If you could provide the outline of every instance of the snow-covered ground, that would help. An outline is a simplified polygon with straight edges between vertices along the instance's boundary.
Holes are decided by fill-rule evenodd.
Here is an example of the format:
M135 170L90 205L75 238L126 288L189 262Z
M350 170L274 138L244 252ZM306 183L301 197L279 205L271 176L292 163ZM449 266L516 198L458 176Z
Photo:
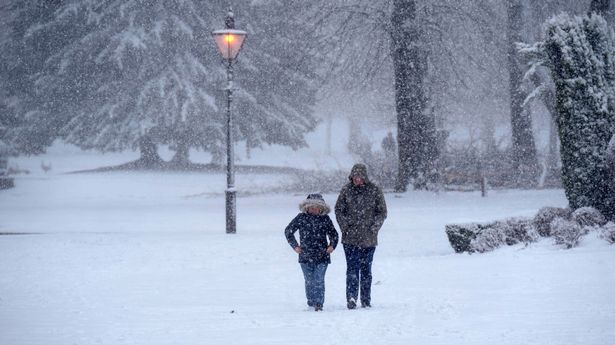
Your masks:
M563 206L567 203L561 190L519 191L491 191L485 199L478 193L445 193L409 192L401 195L386 194L390 214L383 228L374 260L373 309L346 310L344 297L345 265L342 247L334 253L327 273L325 310L321 314L306 309L302 275L294 253L284 240L283 229L298 211L297 205L306 195L261 193L269 187L287 182L287 175L237 175L238 197L238 234L227 235L224 229L224 176L193 173L106 173L64 174L68 171L100 166L99 162L120 163L134 157L74 152L57 155L15 159L22 167L29 167L33 173L16 177L16 188L0 192L0 233L29 233L0 236L0 344L90 345L95 344L458 344L615 345L615 248L590 233L577 249L563 250L547 239L528 246L505 247L486 254L454 254L444 232L444 224L455 222L488 221L513 216L532 216L542 205ZM36 168L42 159L55 162L53 170L46 174ZM325 200L332 205L337 195L326 194Z

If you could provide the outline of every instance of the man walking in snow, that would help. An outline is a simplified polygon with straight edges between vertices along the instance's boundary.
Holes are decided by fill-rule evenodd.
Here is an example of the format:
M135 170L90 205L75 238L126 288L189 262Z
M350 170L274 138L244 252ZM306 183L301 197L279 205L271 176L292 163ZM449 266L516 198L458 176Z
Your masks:
M335 205L335 216L341 230L343 246L347 263L346 282L347 309L355 309L359 295L359 286L361 307L371 307L371 288L372 278L371 267L375 250L377 245L377 235L387 216L387 208L382 190L368 179L367 168L364 164L354 164L349 177L350 182L343 187Z

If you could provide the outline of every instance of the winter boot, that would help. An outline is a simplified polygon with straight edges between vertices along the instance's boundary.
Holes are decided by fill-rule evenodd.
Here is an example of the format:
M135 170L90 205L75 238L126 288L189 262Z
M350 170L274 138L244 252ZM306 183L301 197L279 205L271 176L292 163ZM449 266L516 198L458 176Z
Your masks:
M356 302L354 298L350 298L347 303L347 308L350 309L355 309L356 307Z

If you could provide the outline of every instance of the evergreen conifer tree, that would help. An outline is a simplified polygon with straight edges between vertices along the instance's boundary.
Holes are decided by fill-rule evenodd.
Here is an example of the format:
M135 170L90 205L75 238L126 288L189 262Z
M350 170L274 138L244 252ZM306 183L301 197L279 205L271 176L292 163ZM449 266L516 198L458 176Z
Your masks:
M615 36L601 16L596 14L574 17L565 14L555 17L546 23L546 37L542 47L556 86L556 102L557 120L561 143L562 177L567 197L572 208L592 206L598 209L609 218L613 219L615 215L615 188L608 172L607 151L608 145L615 132Z
M26 115L28 137L35 138L40 128L48 140L40 141L43 148L58 136L83 148L110 151L139 147L146 165L160 163L155 145L167 144L176 151L175 162L187 162L189 147L218 153L225 144L224 98L225 70L210 34L212 30L223 27L228 3L224 1L113 1L73 0L52 3L42 15L35 15L41 6L14 4L12 11L20 13L14 22L15 34L10 40L15 48L11 52L14 61L22 61L12 70L16 81L23 80L24 99L31 108L21 112ZM249 31L249 38L235 67L234 115L236 127L235 139L248 141L251 146L276 143L297 148L306 144L302 135L315 127L312 109L316 87L311 74L313 60L297 37L307 34L304 30L291 30L289 18L293 13L274 13L285 8L271 1L235 8L239 27Z

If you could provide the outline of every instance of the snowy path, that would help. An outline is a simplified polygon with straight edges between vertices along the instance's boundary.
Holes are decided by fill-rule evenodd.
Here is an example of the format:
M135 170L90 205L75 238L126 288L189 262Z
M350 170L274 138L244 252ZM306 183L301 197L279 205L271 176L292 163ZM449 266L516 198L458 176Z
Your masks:
M611 345L615 343L615 299L611 298L615 279L615 248L589 234L578 249L561 250L546 239L529 247L513 246L482 255L454 255L444 233L444 223L493 220L511 216L533 215L540 206L565 206L564 194L561 190L492 192L484 199L477 193L409 193L399 196L386 194L390 215L382 232L374 263L373 309L347 311L344 299L344 261L341 247L334 254L327 275L327 291L324 313L307 312L303 295L303 283L300 269L281 232L295 214L303 195L260 195L238 199L238 235L224 235L223 177L192 174L138 174L118 173L38 176L19 179L15 189L0 193L0 232L35 232L39 235L0 236L0 344L14 345L29 344L353 344L590 344ZM240 191L280 182L283 176L237 176ZM336 195L325 195L326 202L334 203Z

